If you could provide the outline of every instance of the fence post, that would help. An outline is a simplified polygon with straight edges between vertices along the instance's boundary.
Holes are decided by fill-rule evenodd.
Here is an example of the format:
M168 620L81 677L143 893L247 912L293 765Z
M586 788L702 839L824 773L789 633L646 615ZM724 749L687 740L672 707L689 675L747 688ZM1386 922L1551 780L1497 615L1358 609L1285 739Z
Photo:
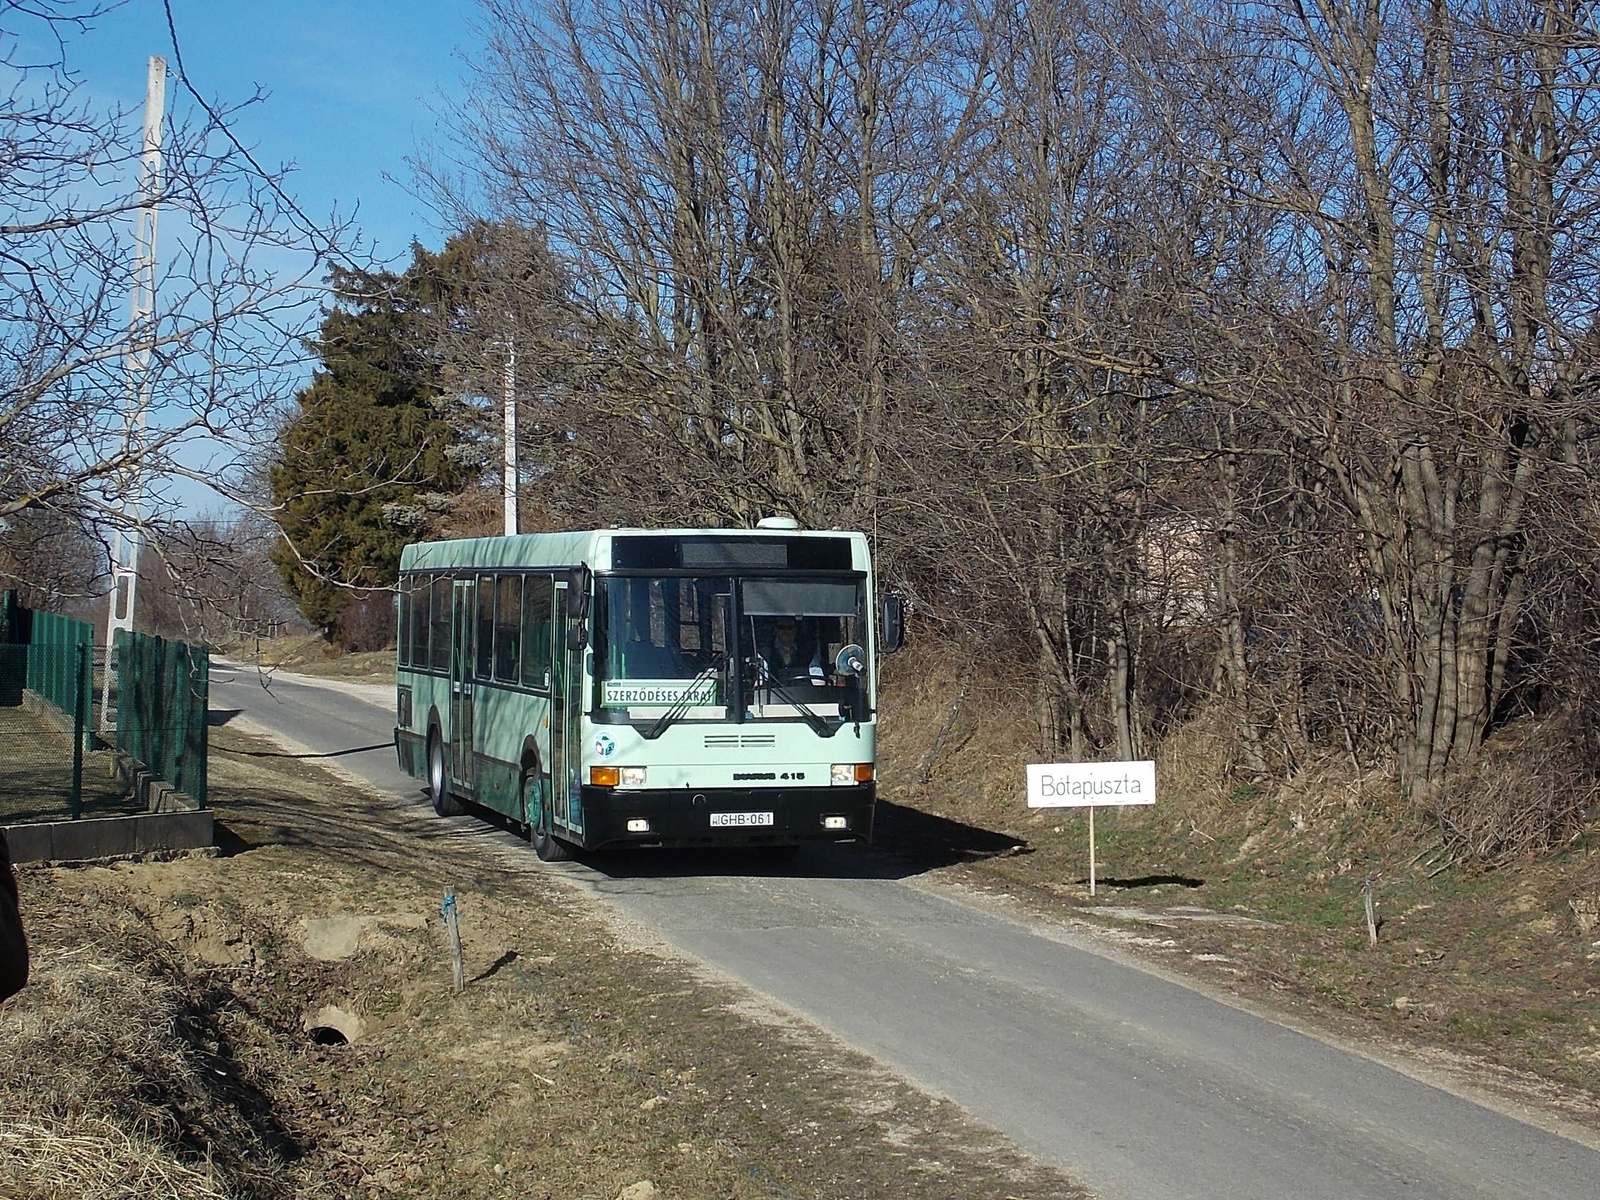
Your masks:
M79 642L75 647L73 670L76 682L73 709L73 756L71 782L71 816L74 821L80 818L82 809L82 777L85 740L88 735L87 697L92 685L92 645Z
M189 749L191 768L195 777L195 787L192 795L201 809L209 806L209 717L208 708L209 686L209 649L190 646L190 652L192 667L191 680L199 684L192 692L190 701L192 738Z

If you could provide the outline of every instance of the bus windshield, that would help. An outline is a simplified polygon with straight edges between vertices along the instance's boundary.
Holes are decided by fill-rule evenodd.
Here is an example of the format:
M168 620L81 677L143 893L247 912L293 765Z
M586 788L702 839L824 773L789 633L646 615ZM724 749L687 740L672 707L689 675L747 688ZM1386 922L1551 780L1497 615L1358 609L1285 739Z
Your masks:
M865 688L856 656L864 642L864 582L853 579L628 576L596 579L595 637L600 707L616 719L650 721L671 710L674 720L825 720L831 725L863 716Z

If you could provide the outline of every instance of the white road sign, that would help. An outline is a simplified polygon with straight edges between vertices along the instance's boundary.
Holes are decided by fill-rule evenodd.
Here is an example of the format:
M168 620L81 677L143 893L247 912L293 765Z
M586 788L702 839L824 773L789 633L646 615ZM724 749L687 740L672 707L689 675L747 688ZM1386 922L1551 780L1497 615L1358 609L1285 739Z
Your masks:
M1130 761L1124 762L1027 764L1027 802L1029 807L1077 807L1152 804L1156 801L1155 766L1153 761Z

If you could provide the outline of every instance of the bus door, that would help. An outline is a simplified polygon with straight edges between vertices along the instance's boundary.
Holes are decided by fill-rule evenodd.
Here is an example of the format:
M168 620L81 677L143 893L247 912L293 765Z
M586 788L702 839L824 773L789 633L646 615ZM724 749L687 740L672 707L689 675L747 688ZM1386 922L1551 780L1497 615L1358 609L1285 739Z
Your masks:
M474 634L476 619L475 580L456 580L453 587L452 622L452 640L449 671L450 691L450 781L453 789L470 796L473 792L473 759L474 717L473 694Z
M568 630L577 623L569 618L569 584L557 579L555 586L555 616L553 646L552 695L550 713L550 742L553 821L580 835L583 827L580 791L581 755L578 742L582 731L583 691L582 650L570 649Z

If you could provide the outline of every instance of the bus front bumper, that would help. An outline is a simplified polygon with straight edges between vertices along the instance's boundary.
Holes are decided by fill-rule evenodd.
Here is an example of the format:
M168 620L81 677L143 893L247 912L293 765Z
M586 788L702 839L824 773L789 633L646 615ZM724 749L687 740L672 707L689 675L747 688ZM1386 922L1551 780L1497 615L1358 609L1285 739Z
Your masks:
M587 847L792 845L807 842L871 841L875 803L875 783L821 788L630 790L584 786L581 797L584 825L582 844Z

